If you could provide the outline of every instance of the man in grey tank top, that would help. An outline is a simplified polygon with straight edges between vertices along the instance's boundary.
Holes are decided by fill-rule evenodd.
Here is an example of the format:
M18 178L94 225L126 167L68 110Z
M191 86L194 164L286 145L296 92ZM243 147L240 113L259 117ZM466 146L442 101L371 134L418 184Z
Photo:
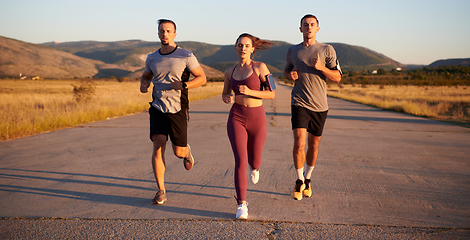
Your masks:
M341 72L334 48L330 45L320 43L316 41L316 35L320 28L318 20L314 15L307 14L300 20L300 31L303 35L303 42L290 47L287 52L286 61L284 72L285 77L295 82L291 95L291 111L292 115L291 120L294 138L293 158L298 177L292 195L294 199L301 200L303 196L309 197L312 195L311 184L311 175L317 159L320 141L327 115L328 109L326 80L329 79L335 82L340 82L341 78ZM305 154L305 144L307 140L307 154ZM304 166L306 162L306 165L304 173Z

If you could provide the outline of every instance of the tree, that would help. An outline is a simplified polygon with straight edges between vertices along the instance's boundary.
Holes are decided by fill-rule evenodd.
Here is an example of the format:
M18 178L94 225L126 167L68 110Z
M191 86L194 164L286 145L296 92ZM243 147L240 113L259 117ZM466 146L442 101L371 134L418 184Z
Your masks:
M378 75L386 75L387 73L385 69L381 68L379 68L377 72Z

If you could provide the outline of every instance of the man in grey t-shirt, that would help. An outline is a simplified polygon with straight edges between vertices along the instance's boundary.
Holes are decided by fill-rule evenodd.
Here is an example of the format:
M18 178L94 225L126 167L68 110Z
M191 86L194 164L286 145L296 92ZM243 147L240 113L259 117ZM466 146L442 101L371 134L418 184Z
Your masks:
M335 51L331 45L324 44L316 42L316 34L319 30L319 22L315 16L308 14L301 19L300 31L303 35L303 42L297 45L292 46L287 50L286 62L284 73L285 77L295 82L291 95L291 105L292 115L291 119L294 138L293 158L298 177L292 195L294 199L301 200L303 196L310 197L312 193L310 181L313 170L317 159L320 141L328 111L326 78L339 83L341 79L341 73ZM305 155L305 145L306 139L308 144L307 153ZM304 167L305 162L307 165L304 174Z
M188 108L188 88L195 88L206 84L206 77L202 68L193 54L188 51L178 47L174 41L176 34L176 25L172 20L160 19L158 22L158 35L161 42L161 48L157 51L148 55L145 65L145 69L141 79L140 92L147 93L151 81L154 85L152 94L153 100L149 109L150 121L150 137L153 143L152 165L154 174L159 190L151 202L154 204L162 204L167 200L164 183L165 165L165 161L164 157L166 144L169 136L172 143L172 147L175 155L183 160L184 167L188 170L192 168L194 161L187 140ZM189 81L189 74L195 75L195 78Z

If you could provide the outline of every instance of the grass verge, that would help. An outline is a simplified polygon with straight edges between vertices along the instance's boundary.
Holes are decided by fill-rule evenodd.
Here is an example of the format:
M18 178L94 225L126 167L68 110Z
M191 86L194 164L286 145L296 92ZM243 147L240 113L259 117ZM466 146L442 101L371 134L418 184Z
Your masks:
M140 82L95 81L57 80L0 80L0 126L0 141L33 135L44 132L70 127L101 120L137 113L147 110L152 97L150 92L145 94L139 93ZM204 86L196 89L190 89L190 100L195 100L217 95L222 92L223 83L209 83Z
M328 89L328 95L334 97L365 104L372 106L394 111L401 112L437 120L449 122L466 127L470 127L470 92L468 86L391 86L369 85L356 86L350 85L341 85L331 84Z

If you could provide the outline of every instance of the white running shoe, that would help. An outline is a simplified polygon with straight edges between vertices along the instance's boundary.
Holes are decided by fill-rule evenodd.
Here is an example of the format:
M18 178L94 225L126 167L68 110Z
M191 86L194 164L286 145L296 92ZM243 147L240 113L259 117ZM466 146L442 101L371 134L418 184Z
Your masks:
M257 183L259 180L259 169L257 170L252 170L251 173L251 180L253 184L257 184Z
M248 212L247 203L243 203L239 205L238 204L238 208L236 216L237 219L247 219L248 215Z

